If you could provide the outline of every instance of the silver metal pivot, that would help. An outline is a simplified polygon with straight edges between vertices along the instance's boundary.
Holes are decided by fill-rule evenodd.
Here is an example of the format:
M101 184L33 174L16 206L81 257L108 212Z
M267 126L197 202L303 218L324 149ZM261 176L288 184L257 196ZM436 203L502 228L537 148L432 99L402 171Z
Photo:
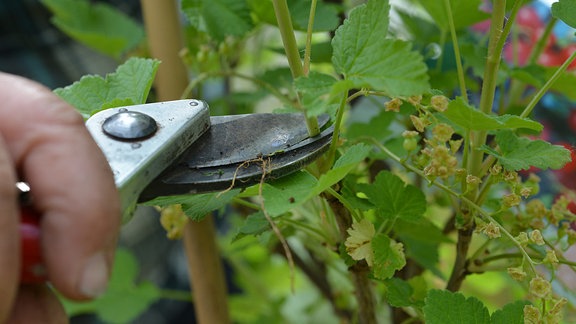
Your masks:
M121 197L123 213L123 221L127 221L132 214L139 196L143 189L155 178L178 158L178 156L210 128L210 119L208 106L205 102L197 100L179 100L166 102L139 105L109 109L99 112L88 119L86 125L92 136L106 157L114 173L115 181Z

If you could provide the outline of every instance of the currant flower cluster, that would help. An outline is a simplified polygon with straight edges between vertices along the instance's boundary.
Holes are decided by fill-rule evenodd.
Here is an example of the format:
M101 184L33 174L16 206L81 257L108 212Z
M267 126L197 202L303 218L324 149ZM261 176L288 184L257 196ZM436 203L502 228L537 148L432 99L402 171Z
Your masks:
M451 140L455 132L452 126L437 121L434 112L443 112L447 109L449 102L447 97L440 95L434 95L424 102L422 96L412 96L404 99L394 98L386 103L385 108L388 111L399 112L404 101L416 108L417 114L410 115L409 119L414 129L403 132L403 147L408 152L412 152L417 150L419 141L422 137L425 145L420 153L413 156L417 165L422 167L424 174L431 179L437 178L446 179L454 175L458 172L458 161L456 154L462 143L462 139ZM431 134L426 133L431 125Z
M408 129L402 133L403 147L408 153L413 165L417 167L430 182L439 179L445 181L453 177L453 183L465 184L462 194L474 191L479 192L488 189L493 189L489 198L499 202L490 213L511 220L506 222L506 231L515 235L514 239L519 246L527 252L537 248L542 254L533 262L555 269L560 263L555 246L564 236L569 245L576 243L576 231L569 225L576 222L576 215L569 210L568 206L573 199L560 195L549 209L542 200L533 197L539 193L541 180L536 174L525 172L521 174L512 170L507 170L494 160L491 165L486 166L487 174L482 178L467 173L467 170L460 166L459 153L464 140L455 135L455 130L436 116L437 112L444 112L448 107L449 99L441 95L435 95L424 99L420 96L392 99L385 104L386 111L398 112L406 102L415 108L416 112L409 116ZM565 298L558 299L553 296L551 281L533 271L527 274L526 261L522 258L521 264L507 268L507 272L514 280L525 283L534 302L539 300L542 307L538 308L536 303L524 307L525 323L560 323L562 316L562 308L567 302ZM484 234L488 239L496 239L502 237L502 226L486 219L477 218L475 232ZM558 229L557 241L549 242L542 233L549 233L551 226ZM562 221L570 218L570 222Z

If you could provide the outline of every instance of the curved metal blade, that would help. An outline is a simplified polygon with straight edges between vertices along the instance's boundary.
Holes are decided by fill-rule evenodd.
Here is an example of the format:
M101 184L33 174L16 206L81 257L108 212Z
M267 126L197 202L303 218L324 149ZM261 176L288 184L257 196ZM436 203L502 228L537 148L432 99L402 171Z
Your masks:
M147 186L140 196L140 201L146 201L160 196L217 191L228 189L234 182L234 187L244 187L260 182L263 172L262 161L267 161L266 178L277 178L301 169L316 159L326 151L331 141L333 128L328 128L316 137L309 138L304 118L301 114L256 114L252 115L211 117L212 127L188 149L176 163L170 167ZM319 121L321 125L328 121L328 117L322 117Z
M183 154L181 159L191 168L201 168L225 166L252 160L260 156L266 156L288 150L293 146L308 138L308 132L303 114L248 114L246 115L218 116L210 118L211 126L207 133L197 141ZM324 115L318 119L321 128L329 120L328 116Z

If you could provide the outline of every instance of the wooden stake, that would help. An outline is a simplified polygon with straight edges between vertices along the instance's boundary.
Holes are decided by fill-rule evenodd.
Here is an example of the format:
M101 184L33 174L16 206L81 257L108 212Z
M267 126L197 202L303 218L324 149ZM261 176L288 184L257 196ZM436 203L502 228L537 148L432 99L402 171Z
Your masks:
M230 323L227 299L227 291L219 253L216 242L216 233L213 219L208 215L202 222L188 222L185 229L184 241L188 262L189 273L197 319L198 324L223 324ZM180 20L176 5L177 1L165 0L141 0L142 9L144 18L150 51L153 57L162 61L157 74L155 87L159 100L175 100L180 98L188 83L187 71L179 56L179 52L182 47L182 38Z
M142 8L149 48L151 56L161 61L155 80L155 89L159 100L176 100L180 98L188 83L188 77L187 70L179 55L180 50L183 48L182 35L182 27L180 24L180 19L176 5L176 1L170 0L141 0L141 4Z
M205 324L220 323L225 324L230 322L228 310L226 284L224 279L221 261L219 257L219 253L215 239L214 222L210 214L205 219L200 222L188 222L185 230L184 239L189 269L189 273L193 288L194 296L194 300L198 323Z

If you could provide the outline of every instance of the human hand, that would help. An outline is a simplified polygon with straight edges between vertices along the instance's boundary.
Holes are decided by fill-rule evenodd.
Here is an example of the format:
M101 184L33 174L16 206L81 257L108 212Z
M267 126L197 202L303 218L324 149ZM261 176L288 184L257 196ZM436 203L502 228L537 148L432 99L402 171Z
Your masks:
M109 165L86 129L81 116L49 90L29 80L0 72L0 266L0 321L31 323L39 320L43 323L58 322L65 318L62 308L49 288L41 285L19 286L20 244L18 231L19 209L15 184L19 180L26 181L32 189L35 209L41 214L41 244L49 280L53 286L66 297L79 300L93 298L104 292L109 277L120 219L120 208L118 195Z

